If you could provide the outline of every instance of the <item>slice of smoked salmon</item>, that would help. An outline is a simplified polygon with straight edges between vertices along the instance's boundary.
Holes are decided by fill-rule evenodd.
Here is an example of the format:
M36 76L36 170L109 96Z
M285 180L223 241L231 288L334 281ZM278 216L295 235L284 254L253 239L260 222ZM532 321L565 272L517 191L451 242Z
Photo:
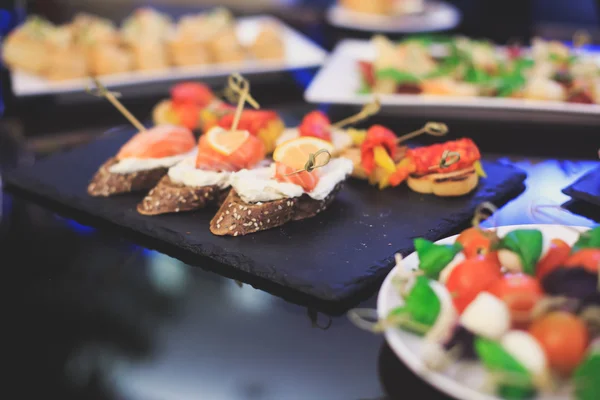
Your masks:
M244 143L230 155L226 156L216 151L211 147L207 136L203 135L200 139L198 147L198 155L196 161L196 167L206 169L217 171L237 171L243 169L248 169L253 167L265 158L266 153L264 145L260 140L254 136L250 135Z
M120 150L117 155L117 159L132 158L148 159L149 158L160 158L178 155L191 151L196 144L195 138L190 130L184 127L169 125L160 125L146 131L138 133L129 140Z
M300 186L307 192L311 192L316 186L319 180L318 176L317 171L313 170L312 172L303 171L292 175L291 174L297 170L284 164L280 162L276 163L276 168L275 179L280 182L286 182L295 184Z

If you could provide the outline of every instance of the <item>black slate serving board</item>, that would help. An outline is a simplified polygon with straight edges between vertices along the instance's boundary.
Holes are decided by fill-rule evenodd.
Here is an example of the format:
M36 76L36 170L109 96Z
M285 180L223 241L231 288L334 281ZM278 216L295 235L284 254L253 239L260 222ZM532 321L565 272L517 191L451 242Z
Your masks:
M596 206L600 206L600 165L596 168L595 168L579 178L579 179L569 186L563 189L562 192L575 199L587 202Z
M127 129L112 132L85 146L46 158L30 166L11 171L5 178L8 187L87 223L104 226L120 226L120 232L187 263L199 266L247 283L294 301L314 300L321 303L350 305L360 295L370 295L392 266L396 251L406 255L413 251L412 239L420 236L434 241L450 234L470 220L477 205L488 200L499 206L521 192L526 174L513 166L484 162L484 167L488 175L473 194L460 198L443 198L415 193L404 186L381 191L361 181L349 181L329 209L312 219L290 223L282 227L242 237L219 237L211 234L207 226L215 210L149 217L139 215L134 208L144 194L122 196L111 198L91 198L86 192L88 182L98 167L120 147L133 133Z

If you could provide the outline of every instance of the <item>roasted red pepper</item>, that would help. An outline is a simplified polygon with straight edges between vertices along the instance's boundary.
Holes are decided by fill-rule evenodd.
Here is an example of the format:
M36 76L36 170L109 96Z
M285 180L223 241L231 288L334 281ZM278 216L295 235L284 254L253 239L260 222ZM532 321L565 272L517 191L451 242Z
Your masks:
M389 181L392 186L396 186L406 179L411 174L424 175L432 173L445 173L460 170L474 165L476 161L480 160L481 156L478 148L472 140L467 138L457 140L408 150L405 159L401 162L396 171L390 178ZM441 164L443 156L446 151L458 153L459 157L458 161L442 168Z
M299 127L300 136L310 136L319 138L324 140L331 141L331 123L329 119L323 112L315 110L307 114L303 119Z
M366 173L370 175L375 168L375 158L374 149L378 146L383 146L387 151L390 157L393 159L395 155L397 145L396 144L397 137L392 131L380 125L373 125L367 132L366 137L361 146L361 163Z

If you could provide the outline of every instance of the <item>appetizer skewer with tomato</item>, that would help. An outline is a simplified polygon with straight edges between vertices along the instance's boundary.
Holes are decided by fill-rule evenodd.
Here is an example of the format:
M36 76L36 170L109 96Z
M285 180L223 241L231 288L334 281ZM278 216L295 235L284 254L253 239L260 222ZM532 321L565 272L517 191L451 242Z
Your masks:
M600 396L600 283L599 278L600 256L600 226L578 233L578 238L572 245L558 238L544 238L541 230L533 229L513 229L500 236L493 230L482 229L476 219L475 226L462 232L453 244L438 244L422 239L414 239L419 269L413 270L403 267L401 257L396 258L400 273L396 277L403 304L369 329L376 331L387 329L404 329L423 336L422 355L424 364L434 369L442 369L460 359L480 360L499 397L509 399L535 398L536 393L553 392L562 385L571 391L572 398L591 400Z
M366 104L360 112L333 124L327 115L321 111L317 110L312 111L304 116L299 126L285 129L282 135L276 140L278 145L290 140L300 137L315 137L330 142L333 147L333 155L340 155L352 147L359 146L366 134L366 131L346 127L365 119L377 113L380 108L379 100L375 99L373 103Z
M477 185L480 176L485 177L480 161L481 156L478 148L471 140L466 138L414 149L399 147L400 143L419 134L426 133L438 136L447 134L447 127L443 124L430 122L421 129L398 138L390 129L377 125L369 129L360 149L360 161L362 177L368 179L371 184L377 184L382 189L390 186L394 187L405 181L412 190L421 193L442 196L460 196L471 192Z
M230 130L235 116L236 108L220 100L211 90L208 86L195 82L185 82L175 85L171 90L171 99L162 101L154 108L153 117L155 123L167 123L184 126L192 130L199 130L204 133L217 126ZM243 111L239 118L238 127L259 138L264 144L267 153L271 153L274 149L276 141L282 133L285 127L282 121L276 112L268 110L252 110L248 109Z

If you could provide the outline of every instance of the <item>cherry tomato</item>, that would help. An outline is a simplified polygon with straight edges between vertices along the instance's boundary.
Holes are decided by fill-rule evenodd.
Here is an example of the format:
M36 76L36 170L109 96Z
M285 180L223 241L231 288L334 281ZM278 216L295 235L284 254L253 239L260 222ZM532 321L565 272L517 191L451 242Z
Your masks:
M571 249L567 243L560 239L552 239L549 249L543 258L538 263L536 267L536 277L541 280L544 276L564 263L569 256Z
M198 128L199 118L200 109L196 105L188 103L183 103L179 104L174 104L173 109L179 120L179 124L191 130L194 130Z
M564 262L564 266L571 267L583 267L593 273L598 273L600 262L600 249L592 248L586 248L579 250L573 254Z
M324 140L331 141L331 137L330 128L331 124L329 119L323 112L316 110L309 113L303 118L302 122L299 127L300 136L311 136L319 138Z
M208 86L195 82L185 82L173 86L171 90L171 97L173 102L177 104L194 104L200 107L206 107L214 98L214 94Z
M476 256L487 254L490 252L491 243L491 239L482 232L481 228L472 227L465 230L458 236L457 240L463 247L463 252L467 258L478 257Z
M478 257L465 260L456 266L452 271L446 282L447 288L452 295L454 304L458 312L461 313L479 293L487 289L501 278L502 276L499 266L492 263L482 257Z
M589 333L585 324L581 319L574 315L563 311L554 311L534 321L529 329L530 334L535 337L544 350L551 368L564 375L569 375L582 360L584 358L589 341Z
M506 303L510 310L513 321L520 323L528 321L531 311L535 305L543 296L543 290L538 280L528 275L519 273L513 274L506 274L499 280L489 287L488 291Z
M515 59L520 57L522 52L522 50L520 46L513 45L515 46L509 46L507 49L508 55L510 59Z
M365 61L359 61L358 64L359 70L362 77L364 81L369 87L373 87L375 84L375 78L373 65L371 62Z

